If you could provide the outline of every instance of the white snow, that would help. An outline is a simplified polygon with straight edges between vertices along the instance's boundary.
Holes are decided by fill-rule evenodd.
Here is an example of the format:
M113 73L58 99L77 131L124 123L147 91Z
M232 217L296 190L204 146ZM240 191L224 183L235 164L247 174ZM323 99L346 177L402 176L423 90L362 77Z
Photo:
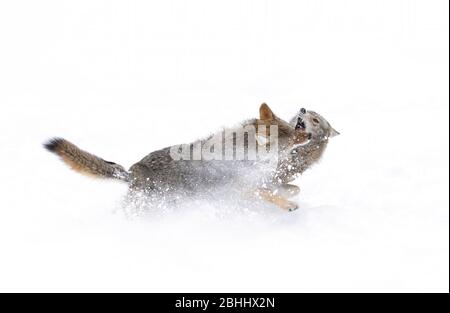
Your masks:
M449 124L448 1L151 1L3 1L0 5L0 158L1 168L0 233L0 291L231 291L235 292L354 291L449 291ZM127 218L119 206L127 188L120 183L89 179L72 172L40 146L48 137L61 136L106 159L129 167L153 150L201 138L222 127L256 116L261 102L265 101L282 117L288 119L303 106L324 116L341 135L332 139L321 163L297 180L303 192L297 198L301 209L289 214L269 208L249 209L235 207L233 200L215 203L187 202L183 211L167 210L145 218Z

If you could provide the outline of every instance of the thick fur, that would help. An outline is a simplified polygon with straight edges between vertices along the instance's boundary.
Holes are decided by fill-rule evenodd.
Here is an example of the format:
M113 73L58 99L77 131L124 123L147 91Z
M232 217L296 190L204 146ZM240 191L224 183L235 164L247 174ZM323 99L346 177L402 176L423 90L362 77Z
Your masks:
M303 109L294 117L293 117L289 124L294 127L298 122L298 118L300 117L304 126L299 132L311 134L310 142L306 145L302 145L291 151L291 157L283 160L280 163L275 179L276 183L283 184L289 183L295 180L297 176L301 174L318 162L319 162L328 145L329 139L339 135L339 134L330 124L327 120L317 113L312 111L307 111Z
M66 140L61 138L53 138L43 145L49 151L59 156L62 160L65 163L75 171L88 176L100 178L106 178L122 180L122 181L129 182L129 174L123 167L115 163L107 161L94 155L82 150L73 144Z
M270 138L270 125L278 125L278 159L260 159L256 161L244 160L174 160L171 155L171 147L152 152L134 165L127 171L121 166L115 163L106 161L79 148L65 139L58 138L52 139L44 145L46 149L58 155L66 164L79 173L94 177L116 179L129 183L131 193L143 191L150 195L159 195L165 197L172 193L178 197L184 194L190 195L207 190L220 190L225 184L244 194L249 193L255 193L265 200L271 202L284 209L291 211L297 208L296 204L286 200L299 192L299 188L295 186L286 184L293 180L296 175L302 173L313 164L319 160L325 149L329 138L338 134L327 121L315 112L308 112L302 109L298 116L290 123L278 118L266 104L261 104L259 118L245 121L236 128L224 130L204 139L188 144L190 151L196 146L211 142L218 146L228 142L236 148L235 142L243 142L248 149L250 141L237 136L242 127L254 126L257 130L258 151L268 147L267 142ZM259 125L265 125L266 133L259 133Z
M247 186L254 187L267 183L271 183L278 166L277 160L260 160L256 161L237 160L209 161L205 160L197 161L173 160L170 155L170 147L151 153L130 168L130 174L132 178L131 188L166 194L172 191L179 193L184 190L191 194L196 191L211 190L219 186L238 184L243 188ZM243 142L247 150L249 142L243 138L225 135L223 139L221 134L232 134L237 131L248 126L254 126L257 130L260 125L266 126L266 132L263 137L270 138L270 125L278 125L278 141L279 159L285 159L291 155L288 154L292 146L308 144L311 135L301 130L297 130L288 123L276 116L267 105L263 104L260 109L260 118L245 121L236 128L225 129L206 138L190 144L190 148L208 142L218 146L228 143L233 146L236 142ZM257 149L265 149L264 144Z

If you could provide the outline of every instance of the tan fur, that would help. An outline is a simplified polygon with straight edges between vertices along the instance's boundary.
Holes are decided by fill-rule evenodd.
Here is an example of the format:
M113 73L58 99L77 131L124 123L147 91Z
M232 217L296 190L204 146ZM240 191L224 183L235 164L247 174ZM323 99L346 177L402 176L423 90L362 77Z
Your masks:
M308 132L301 130L296 130L289 124L283 120L277 117L266 103L263 103L260 108L260 118L255 121L255 126L264 125L266 130L265 137L270 138L270 126L275 124L278 128L278 133L279 141L281 142L285 141L284 145L290 147L307 143L311 136ZM298 186L285 184L287 185L279 186L273 190L267 189L261 189L256 192L263 199L278 206L283 209L290 211L292 211L298 208L297 204L286 199L295 196L300 192L300 188Z
M260 189L256 192L261 198L269 202L274 204L283 209L289 211L293 211L297 209L298 209L298 205L295 203L288 200L284 197L280 195L275 193L274 191L267 189Z
M270 121L274 120L274 115L272 111L269 106L265 103L263 103L260 108L260 119L263 121Z
M308 132L302 131L297 131L288 123L282 119L277 117L266 103L263 103L260 107L260 118L255 120L254 126L258 128L258 126L266 126L265 133L265 137L270 137L270 126L275 124L278 128L278 135L280 139L288 139L289 145L302 144L308 141L310 136Z
M271 125L277 126L278 134L278 148L279 158L271 166L276 172L256 167L262 173L260 178L256 172L257 179L269 179L267 184L252 185L254 177L250 180L250 187L247 191L254 196L257 188L256 193L261 198L286 210L292 211L298 208L297 204L287 199L301 192L299 187L287 184L294 180L295 176L302 173L319 160L325 149L328 139L338 134L327 121L316 113L302 109L300 113L289 123L277 117L266 103L262 103L259 112L259 119L246 120L240 127L253 126L257 129L256 139L259 144L258 151L263 144L270 149L271 131ZM175 161L171 155L171 149L179 146L170 147L152 152L134 165L127 171L120 165L102 159L81 149L64 139L56 138L45 144L45 148L59 156L63 162L79 173L92 177L117 179L129 183L130 191L143 191L152 194L172 192L194 192L196 188L208 188L213 184L218 184L221 179L230 179L226 176L216 175L223 170L228 170L228 167L219 162L202 162ZM250 138L235 138L233 129L225 137L225 141L242 142L249 148ZM222 136L211 136L188 145L193 147L211 140L221 140L216 143L223 145ZM260 126L264 126L265 133L260 134ZM207 171L209 165L213 171ZM250 163L251 167L259 164Z
M127 181L128 174L123 167L115 163L106 161L88 152L82 150L65 139L53 139L44 146L50 151L58 155L64 163L68 165L72 169L77 172L84 175L95 178L112 178Z

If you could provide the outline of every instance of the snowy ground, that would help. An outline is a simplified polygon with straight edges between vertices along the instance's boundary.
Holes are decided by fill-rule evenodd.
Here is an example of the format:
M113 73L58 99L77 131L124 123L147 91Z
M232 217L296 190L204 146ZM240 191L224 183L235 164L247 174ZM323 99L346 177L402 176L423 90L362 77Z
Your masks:
M147 1L59 1L12 1L0 3L0 161L3 165L0 192L0 291L304 291L449 291L449 124L448 1L435 1L172 1L151 3ZM40 146L51 136L63 136L87 150L128 167L153 150L202 137L219 128L256 115L260 103L265 101L285 119L303 106L323 114L342 135L332 140L322 162L298 180L303 192L297 199L302 209L290 214L272 210L241 212L231 204L186 203L185 210L143 219L126 219L119 205L127 187L119 183L92 180L73 173Z

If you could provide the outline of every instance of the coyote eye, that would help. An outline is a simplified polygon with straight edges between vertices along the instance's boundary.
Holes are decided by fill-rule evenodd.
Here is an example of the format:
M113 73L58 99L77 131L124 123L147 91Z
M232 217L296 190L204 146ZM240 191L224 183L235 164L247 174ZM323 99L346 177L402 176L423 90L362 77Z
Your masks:
M318 124L320 123L318 119L316 118L314 118L313 121L313 123Z
M305 108L301 108L300 112L303 114L306 114L306 109Z

